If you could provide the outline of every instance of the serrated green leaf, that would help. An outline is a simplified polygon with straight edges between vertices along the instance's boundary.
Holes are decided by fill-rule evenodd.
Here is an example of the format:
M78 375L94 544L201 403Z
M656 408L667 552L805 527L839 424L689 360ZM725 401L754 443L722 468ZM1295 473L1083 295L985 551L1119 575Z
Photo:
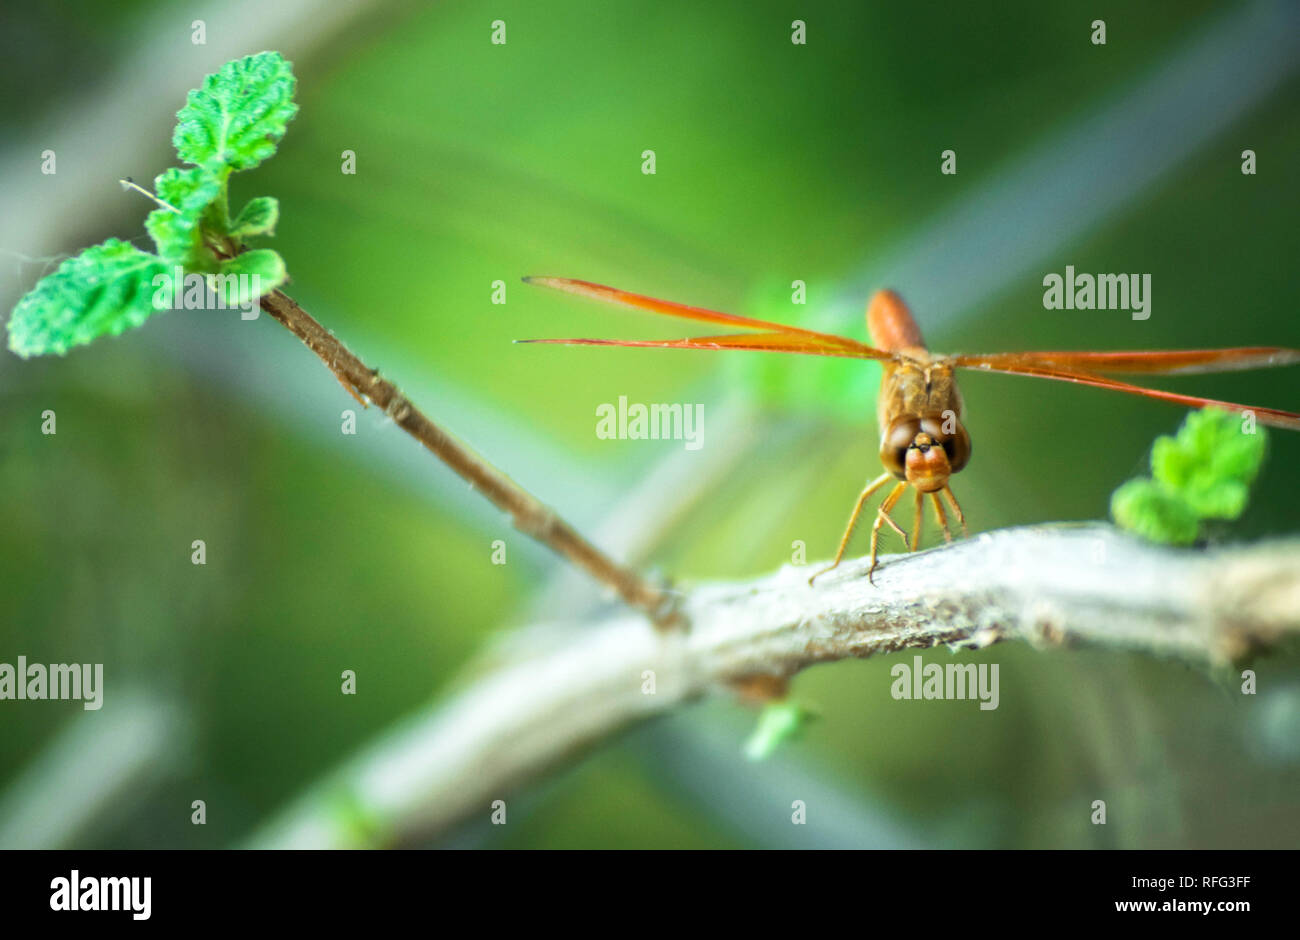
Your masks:
M186 106L178 112L173 142L182 161L194 164L215 160L237 171L252 168L273 154L297 108L292 100L295 83L290 64L278 52L264 52L226 63L220 70L206 77L202 87L189 93Z
M1167 544L1186 545L1193 543L1197 537L1199 524L1196 513L1188 502L1153 480L1142 478L1128 481L1113 493L1111 501L1111 515L1119 526L1148 540Z
M204 242L204 222L211 228L220 228L218 217L225 187L218 164L207 164L185 169L171 168L155 179L155 190L158 197L176 210L161 208L150 213L144 225L158 248L159 255L166 263L182 265L187 271L206 272L216 270L217 258Z
M221 264L218 274L209 276L209 282L228 307L244 306L282 285L286 278L286 270L283 260L277 252L269 249L260 249L245 252Z
M261 235L272 235L278 220L279 207L276 198L267 196L254 198L245 205L230 227L229 234L236 239L241 239Z
M290 65L277 53L264 53L228 63L191 94L180 113L173 139L181 158L194 167L168 170L155 179L155 193L166 206L149 214L145 224L159 251L153 255L114 238L67 261L20 300L8 322L10 349L22 356L65 352L71 347L142 324L156 310L167 309L175 287L170 281L178 272L204 274L227 306L244 306L282 284L286 278L283 260L273 251L247 252L220 264L214 243L224 256L230 252L226 182L230 171L252 168L272 154L297 108L292 99L295 84ZM278 217L278 203L272 198L252 199L236 221L239 238L272 232Z
M111 239L65 261L19 301L8 322L10 350L23 357L53 353L62 355L73 346L86 344L103 335L115 335L142 324L154 311L168 309L164 298L155 306L157 287L153 279L167 270L162 260L121 240Z

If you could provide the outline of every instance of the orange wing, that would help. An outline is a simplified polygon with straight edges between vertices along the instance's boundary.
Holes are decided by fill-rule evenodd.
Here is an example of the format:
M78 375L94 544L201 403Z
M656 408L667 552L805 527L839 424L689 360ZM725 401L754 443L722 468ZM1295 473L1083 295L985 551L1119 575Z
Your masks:
M774 322L739 316L662 300L580 280L551 277L525 277L525 282L664 315L760 331L756 334L723 335L665 341L628 341L601 339L547 339L518 341L556 344L711 349L741 349L869 359L894 359L893 354L851 339Z
M515 341L519 343L645 347L718 350L723 349L799 353L824 356L855 358L893 358L891 354L865 346L860 350L844 346L826 344L819 340L783 333L759 333L755 334L730 334L667 340L650 340L634 341L588 338L536 339Z
M1042 351L980 355L959 355L948 357L956 366L1014 372L1018 367L1059 369L1073 371L1125 374L1186 374L1219 372L1288 365L1300 362L1300 351L1281 347L1235 347L1214 349L1162 351L1075 352L1067 351Z
M1300 430L1300 414L1270 408L1251 406L1147 388L1122 382L1091 373L1058 368L1048 361L1036 363L1022 359L1026 354L1006 354L1006 364L1001 362L1004 356L955 356L950 360L958 366L980 370L1039 377L1108 389L1197 408L1211 406L1239 412L1252 411L1260 423L1286 429ZM1153 353L1149 355L1170 357L1164 369L1151 368L1147 371L1214 371L1213 367L1188 369L1183 365L1172 365L1173 359L1180 353ZM1138 356L1134 353L1122 353L1118 356ZM1022 358L1014 364L1010 361L1018 355ZM1225 368L1245 368L1250 366L1229 366ZM1239 350L1224 350L1221 352L1239 352ZM1197 351L1193 354L1218 351ZM1276 364L1269 361L1258 365Z
M1241 347L1207 350L1090 352L1046 351L943 357L948 362L962 368L1038 377L1108 389L1192 407L1215 406L1239 412L1250 411L1264 424L1300 431L1300 414L1151 389L1110 379L1096 373L1179 374L1219 372L1300 363L1300 350L1277 347ZM522 340L517 342L638 347L759 350L892 361L897 355L850 339L764 320L743 317L657 299L585 281L552 277L525 277L525 282L664 315L737 327L761 332L658 341L631 341L585 338Z

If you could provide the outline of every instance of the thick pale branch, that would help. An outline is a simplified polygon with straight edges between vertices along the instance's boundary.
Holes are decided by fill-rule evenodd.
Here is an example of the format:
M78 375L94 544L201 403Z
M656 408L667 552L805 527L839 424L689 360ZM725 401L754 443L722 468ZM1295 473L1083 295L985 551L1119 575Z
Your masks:
M615 563L555 513L462 442L447 433L400 393L397 387L361 361L345 345L283 292L275 291L262 298L261 307L296 336L322 360L348 392L364 405L367 400L381 408L393 421L467 481L496 506L510 515L516 529L543 543L614 590L629 604L648 613L657 626L664 628L678 624L678 617L669 593L647 581L631 569Z
M1175 550L1144 545L1102 524L1005 529L917 555L888 557L869 585L864 561L848 562L810 588L805 567L788 567L756 581L699 585L684 594L689 632L653 633L636 616L618 615L562 633L563 639L479 678L449 701L381 741L258 836L256 844L270 846L389 844L432 838L465 818L487 817L492 802L572 754L635 721L755 676L786 677L819 662L946 644L978 648L1003 639L1023 639L1039 647L1079 643L1146 652L1204 665L1226 662L1300 632L1300 540L1210 551ZM347 822L340 821L339 806L348 806Z

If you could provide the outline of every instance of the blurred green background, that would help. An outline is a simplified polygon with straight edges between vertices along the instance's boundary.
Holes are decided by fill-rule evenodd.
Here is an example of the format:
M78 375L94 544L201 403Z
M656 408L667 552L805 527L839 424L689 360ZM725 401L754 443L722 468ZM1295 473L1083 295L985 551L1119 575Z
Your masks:
M116 186L119 175L146 181L173 163L169 123L188 90L228 58L275 47L294 62L301 108L275 160L234 180L232 202L270 193L282 202L277 239L297 300L432 414L610 549L681 580L757 576L789 562L797 539L813 560L831 555L862 479L875 475L874 364L723 354L512 346L520 336L676 336L677 327L522 286L526 273L576 276L701 305L864 336L863 309L872 288L899 288L938 351L1300 344L1293 245L1300 198L1300 32L1294 3L941 4L493 2L254 5L37 3L4 10L1 295L6 309L60 258L106 236L139 237L148 204ZM296 795L398 721L431 708L490 641L534 620L580 614L601 595L525 540L378 414L362 413L356 437L340 435L340 412L354 405L307 351L269 319L170 314L133 333L49 361L0 356L0 661L104 662L106 708L84 713L76 703L0 702L0 844L211 847L238 844ZM1300 661L1293 651L1258 660L1260 695L1240 696L1236 677L1125 654L999 646L966 657L1001 664L1001 706L891 700L888 658L820 667L797 677L793 693L824 716L769 764L749 765L740 753L754 713L719 700L629 733L523 793L507 827L470 824L435 844L505 847L722 847L853 844L982 847L1295 847L1300 830ZM975 457L954 485L975 531L1042 521L1104 518L1112 489L1144 469L1150 440L1177 427L1184 412L1158 403L1011 377L973 376L964 381ZM1251 541L1300 529L1300 436L1277 432L1250 510L1218 538ZM1151 273L1152 316L1043 309L1041 277L1070 263L1079 271ZM594 408L623 396L634 402L703 402L705 445L597 439ZM1285 408L1300 406L1294 369L1167 380L1172 389ZM835 817L791 835L788 791L823 793ZM357 670L360 695L339 695L340 670ZM1091 800L1108 800L1108 825L1088 824ZM60 173L42 177L39 153L56 150ZM208 825L190 825L193 799L207 801ZM190 565L190 543L207 541L207 566ZM790 43L791 19L807 22L807 45ZM58 435L39 433L44 409L58 413ZM957 152L957 175L939 174L944 149ZM507 540L509 564L490 564L496 538ZM341 151L356 151L357 174L340 174ZM807 282L807 305L790 304L794 279ZM642 150L656 150L657 174L641 174ZM1092 20L1107 21L1107 44L1091 43ZM1240 173L1246 148L1258 154L1258 175ZM507 22L505 46L488 41L495 19ZM193 20L206 20L207 44L191 43ZM507 304L490 303L495 280L507 282Z

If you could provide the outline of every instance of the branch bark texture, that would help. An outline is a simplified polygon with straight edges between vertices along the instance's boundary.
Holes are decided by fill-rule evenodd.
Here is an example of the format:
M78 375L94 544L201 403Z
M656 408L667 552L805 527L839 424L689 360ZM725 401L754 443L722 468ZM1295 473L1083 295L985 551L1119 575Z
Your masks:
M417 717L347 765L256 837L256 845L286 847L407 844L436 837L464 819L489 816L491 803L573 754L638 720L672 709L685 701L762 677L785 678L817 663L942 644L976 648L1011 638L1048 648L1078 643L1149 653L1204 665L1226 663L1300 633L1300 539L1205 551L1169 549L1142 544L1104 524L1004 529L918 554L887 558L869 585L866 560L848 562L810 588L805 567L788 567L754 581L697 585L683 594L689 632L654 633L636 616L623 613L564 632L563 639L482 676L430 713ZM334 809L351 807L345 822Z

